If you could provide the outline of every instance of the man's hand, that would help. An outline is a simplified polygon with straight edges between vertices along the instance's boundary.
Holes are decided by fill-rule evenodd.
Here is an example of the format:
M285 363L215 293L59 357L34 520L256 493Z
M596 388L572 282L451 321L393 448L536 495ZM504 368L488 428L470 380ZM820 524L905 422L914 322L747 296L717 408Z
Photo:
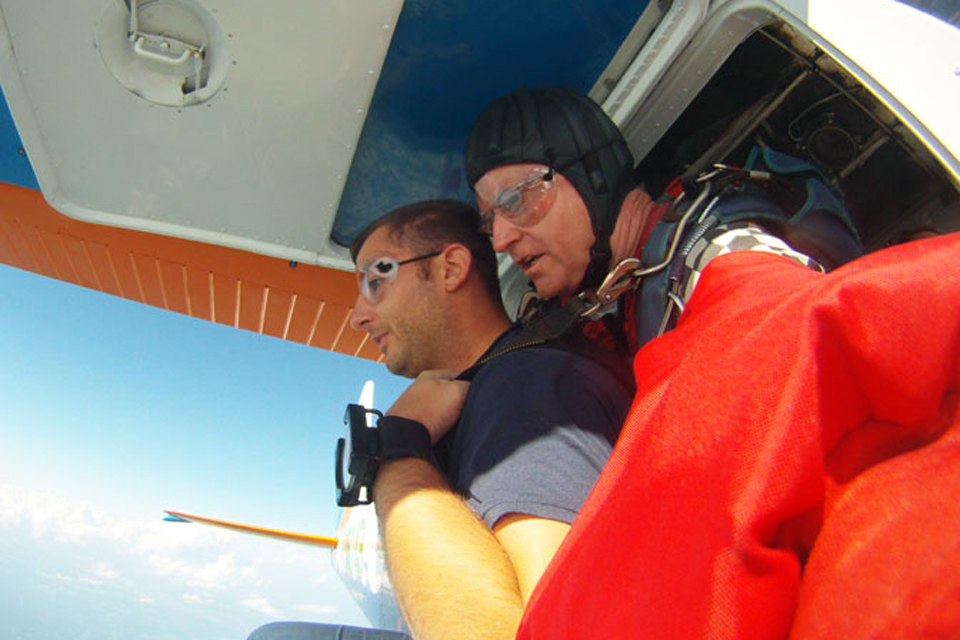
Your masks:
M468 382L454 380L457 372L434 370L421 373L417 378L397 400L385 414L415 420L425 425L431 435L431 440L434 444L449 431L459 418L464 402L469 384Z

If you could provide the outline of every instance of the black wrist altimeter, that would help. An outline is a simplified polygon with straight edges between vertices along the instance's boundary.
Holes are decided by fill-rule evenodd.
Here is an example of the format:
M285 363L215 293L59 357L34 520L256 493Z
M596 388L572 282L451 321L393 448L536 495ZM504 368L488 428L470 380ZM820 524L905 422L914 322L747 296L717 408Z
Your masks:
M347 404L344 421L347 429L346 438L338 439L336 449L336 470L337 504L344 507L370 503L374 502L373 487L381 461L412 457L430 460L432 447L429 431L420 422L396 416L383 416L381 412L355 404ZM367 427L367 414L375 414L378 418L376 427Z

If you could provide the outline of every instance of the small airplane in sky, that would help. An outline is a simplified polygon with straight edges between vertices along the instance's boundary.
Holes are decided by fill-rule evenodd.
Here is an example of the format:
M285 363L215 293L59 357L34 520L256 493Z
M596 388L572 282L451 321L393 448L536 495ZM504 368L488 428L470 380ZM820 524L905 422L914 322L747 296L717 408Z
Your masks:
M473 199L461 169L469 125L486 103L518 86L564 85L588 92L623 129L646 189L656 197L678 175L718 163L741 166L753 147L770 147L801 158L817 167L843 197L868 253L920 232L949 233L960 228L960 8L955 0L581 0L484 3L483 7L439 0L325 0L321 2L226 0L64 0L40 4L32 0L0 0L0 263L188 315L370 360L381 358L377 347L347 323L357 290L347 247L366 224L393 207L424 199ZM371 510L352 509L343 515L334 559L341 571L357 569L357 593L379 594L388 586L373 567ZM527 288L522 275L505 262L501 273L508 310ZM371 621L394 626L396 612L370 608ZM171 517L235 528L243 526L170 511ZM332 538L282 534L288 539L330 547Z

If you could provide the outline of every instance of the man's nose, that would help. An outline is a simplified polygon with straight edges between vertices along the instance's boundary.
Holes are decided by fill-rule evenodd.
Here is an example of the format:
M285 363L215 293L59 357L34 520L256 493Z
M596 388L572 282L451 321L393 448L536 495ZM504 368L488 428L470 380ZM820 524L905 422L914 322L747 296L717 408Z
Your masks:
M349 323L354 330L363 330L366 324L370 322L373 318L372 307L369 301L362 294L358 294L352 311L350 316Z
M504 253L522 237L522 232L517 226L508 221L501 215L495 215L493 220L492 229L492 242L494 250L499 253Z

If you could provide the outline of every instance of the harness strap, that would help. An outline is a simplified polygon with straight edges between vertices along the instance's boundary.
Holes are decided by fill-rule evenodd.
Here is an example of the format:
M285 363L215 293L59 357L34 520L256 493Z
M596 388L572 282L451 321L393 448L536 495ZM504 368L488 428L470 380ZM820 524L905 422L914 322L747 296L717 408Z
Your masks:
M575 326L581 314L581 304L574 299L565 306L557 300L550 301L542 307L542 312L519 330L506 344L495 351L484 356L457 376L456 380L472 380L481 367L492 360L510 352L525 348L537 346L559 340Z
M495 351L482 357L475 363L458 375L455 379L471 381L484 365L497 358L517 350L535 347L547 346L572 352L595 361L613 373L628 389L633 387L633 378L630 359L623 356L623 352L611 352L597 345L573 329L578 326L588 305L582 299L574 298L565 304L558 299L549 300L543 305L541 313L525 325L502 346Z
M642 289L637 301L637 341L640 346L666 331L675 311L682 311L683 303L678 293L682 286L686 259L699 241L720 226L753 220L799 226L806 223L807 238L800 234L801 252L813 255L817 247L835 244L831 267L857 256L860 238L839 200L829 198L815 168L799 162L795 165L787 164L788 156L767 151L752 155L747 169L718 164L694 180L684 180L684 190L676 197L664 219L657 225L644 247L642 258L626 258L610 269L599 286L582 291L564 305L557 300L548 301L510 344L489 355L462 373L458 379L470 379L483 363L510 351L559 339L579 322L595 317L629 291ZM745 185L762 183L772 189L795 190L799 180L807 197L800 211L789 215L774 202L757 196L758 190L745 193ZM686 200L693 192L697 195L687 207ZM838 244L833 240L842 235Z

